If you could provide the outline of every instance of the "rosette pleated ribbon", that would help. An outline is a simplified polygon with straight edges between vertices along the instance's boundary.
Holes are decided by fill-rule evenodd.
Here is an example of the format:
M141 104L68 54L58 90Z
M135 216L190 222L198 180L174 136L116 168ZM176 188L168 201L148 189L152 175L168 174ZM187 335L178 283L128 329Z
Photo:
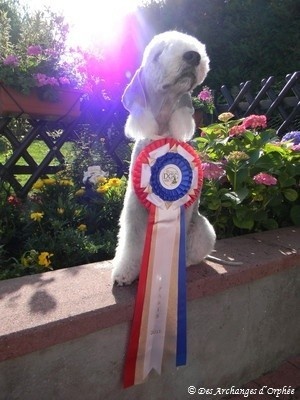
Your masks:
M153 368L161 375L163 358L171 354L176 356L176 366L186 365L187 344L186 335L186 242L185 209L191 205L198 197L202 186L202 171L200 159L195 151L189 144L169 138L164 138L152 142L141 151L133 166L131 177L136 194L142 203L149 211L147 228L133 319L125 361L124 378L124 388L143 382Z

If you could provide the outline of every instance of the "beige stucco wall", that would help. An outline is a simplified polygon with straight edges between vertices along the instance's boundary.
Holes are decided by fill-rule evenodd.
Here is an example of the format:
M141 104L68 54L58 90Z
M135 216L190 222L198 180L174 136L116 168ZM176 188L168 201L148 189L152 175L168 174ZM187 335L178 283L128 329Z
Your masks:
M188 364L176 370L172 363L166 363L161 377L153 373L146 383L124 390L121 384L121 378L129 324L125 323L115 325L76 339L0 363L0 400L7 400L117 400L147 399L160 400L170 399L179 400L195 398L215 399L223 396L215 395L189 395L187 390L191 385L199 389L223 388L234 385L238 387L244 383L274 368L283 360L294 354L300 353L300 334L299 313L296 308L300 303L300 269L296 266L287 270L244 285L240 285L217 294L193 300L188 303ZM37 332L36 341L40 340Z

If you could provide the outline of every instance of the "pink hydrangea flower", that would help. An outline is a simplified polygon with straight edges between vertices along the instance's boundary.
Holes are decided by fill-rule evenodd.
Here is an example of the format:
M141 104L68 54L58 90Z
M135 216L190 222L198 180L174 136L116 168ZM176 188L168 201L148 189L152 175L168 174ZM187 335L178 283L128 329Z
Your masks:
M19 60L17 56L15 55L8 55L3 61L3 65L11 66L13 67L17 67L19 64Z
M209 102L213 100L212 92L211 91L208 87L204 87L202 91L198 94L198 98L203 101L205 102Z
M277 183L277 179L273 176L267 173L265 173L261 172L253 177L253 181L258 184L262 184L268 186L276 185Z
M245 118L242 125L246 128L244 129L253 128L251 129L260 128L266 128L267 126L267 120L265 115L251 115Z
M300 144L295 144L297 145L293 145L292 148L291 146L292 150L296 151L300 151Z
M230 128L229 132L229 136L237 136L244 133L246 130L245 126L243 125L245 124L240 124L242 125L237 125Z
M220 165L215 163L209 162L207 163L202 163L203 177L207 179L211 179L216 180L223 176L225 173L225 172L224 168Z
M30 56L37 56L41 54L42 54L43 51L41 46L39 45L32 45L28 47L27 51L27 55Z

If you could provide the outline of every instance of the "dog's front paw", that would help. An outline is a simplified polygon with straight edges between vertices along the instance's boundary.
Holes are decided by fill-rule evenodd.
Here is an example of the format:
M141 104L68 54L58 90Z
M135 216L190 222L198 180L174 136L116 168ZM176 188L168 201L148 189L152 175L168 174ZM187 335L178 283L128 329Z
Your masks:
M132 268L129 267L125 268L114 268L112 272L112 279L114 283L115 283L119 286L129 285L131 284L137 279L139 274L136 270L136 268Z

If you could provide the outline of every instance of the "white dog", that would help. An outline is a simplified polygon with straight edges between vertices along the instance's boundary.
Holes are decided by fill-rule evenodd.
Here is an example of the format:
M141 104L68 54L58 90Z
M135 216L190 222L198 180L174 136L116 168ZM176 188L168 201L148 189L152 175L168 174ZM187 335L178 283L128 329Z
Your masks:
M132 154L131 167L143 148L152 140L164 137L170 137L182 141L187 141L191 139L195 131L191 98L191 91L204 80L209 70L209 59L206 53L205 46L196 39L188 35L174 31L170 31L155 36L145 49L141 67L137 71L125 91L122 99L124 106L130 113L125 126L126 135L136 140ZM119 285L129 284L138 278L143 250L148 216L148 212L138 199L129 178L124 204L120 219L120 227L117 247L115 257L113 261L114 267L112 275L113 280ZM186 210L187 248L187 265L198 263L211 253L215 244L215 233L213 228L206 218L198 213L198 201Z

